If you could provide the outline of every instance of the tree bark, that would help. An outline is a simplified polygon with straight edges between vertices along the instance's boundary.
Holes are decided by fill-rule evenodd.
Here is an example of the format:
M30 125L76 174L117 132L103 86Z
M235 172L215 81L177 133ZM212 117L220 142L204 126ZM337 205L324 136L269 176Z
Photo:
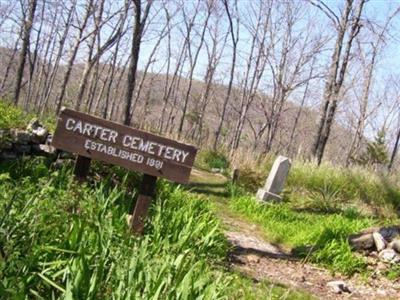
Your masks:
M21 86L24 70L27 55L30 43L30 35L34 20L35 11L37 6L37 0L29 0L28 18L24 20L22 25L24 29L23 28L22 47L19 56L15 83L13 95L13 101L16 106L19 102L19 98L21 90Z
M131 123L132 115L131 110L133 93L135 88L136 79L136 75L139 57L141 40L146 20L147 19L152 2L152 0L148 0L144 13L142 18L141 0L133 0L135 12L135 23L131 46L131 57L128 69L127 85L126 89L125 100L125 109L124 124L129 126Z

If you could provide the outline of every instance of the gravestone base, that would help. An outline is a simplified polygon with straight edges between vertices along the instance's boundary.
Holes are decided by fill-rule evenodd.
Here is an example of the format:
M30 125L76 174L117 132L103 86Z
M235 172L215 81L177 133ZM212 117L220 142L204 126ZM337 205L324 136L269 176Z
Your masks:
M276 194L271 193L264 189L259 189L257 192L256 197L258 201L263 202L269 202L267 201L274 202L280 202L282 201L282 197Z

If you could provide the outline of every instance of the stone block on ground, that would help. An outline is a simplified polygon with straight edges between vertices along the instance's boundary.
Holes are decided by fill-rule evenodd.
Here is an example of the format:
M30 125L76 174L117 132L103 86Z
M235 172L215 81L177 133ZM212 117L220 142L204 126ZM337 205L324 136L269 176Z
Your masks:
M351 293L351 291L347 284L343 281L339 280L335 281L331 281L327 283L327 286L330 287L333 292L337 294L340 294L344 292L349 293Z
M49 134L47 129L36 119L32 119L29 123L27 127L27 129L32 135L32 141L35 143L43 143L45 142L48 135Z
M388 227L383 227L379 228L378 232L382 235L385 240L389 242L393 240L397 237L400 236L400 226L386 226Z
M31 145L21 144L15 144L14 147L16 153L19 154L28 154L30 153L32 148L31 149Z
M13 160L17 158L17 154L13 151L2 151L0 154L0 158L3 160Z
M11 150L12 148L12 143L9 141L5 139L4 140L0 140L0 149L7 150Z
M20 144L25 145L31 142L31 134L28 132L24 130L16 129L11 129L10 131L10 135L13 142L17 144Z
M396 238L398 239L395 239L391 242L389 243L388 248L395 250L398 253L400 253L400 239Z
M391 249L383 249L379 254L380 259L383 261L391 263L399 263L400 261L400 255L397 254L395 250Z
M355 250L371 250L375 247L375 243L373 235L375 232L380 234L385 241L387 245L389 243L397 237L400 236L400 226L392 225L394 226L379 227L375 227L367 228L355 234L351 234L348 238L348 241L351 247Z
M53 146L42 144L32 145L32 151L35 153L42 155L54 155L56 154L56 150Z
M374 243L377 250L379 252L386 248L387 243L385 239L383 237L379 232L375 232L371 235L373 235Z

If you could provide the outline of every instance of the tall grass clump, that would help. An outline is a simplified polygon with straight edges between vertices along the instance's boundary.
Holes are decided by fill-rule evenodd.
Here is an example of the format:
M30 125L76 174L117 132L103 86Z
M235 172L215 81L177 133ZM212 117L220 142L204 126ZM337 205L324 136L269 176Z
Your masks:
M227 250L227 244L220 230L219 223L212 214L208 203L164 182L158 184L158 196L150 213L151 222L146 223L146 234L141 237L131 235L126 222L126 214L131 204L133 191L128 192L118 186L113 186L114 181L105 179L91 185L74 183L70 169L50 170L43 159L23 162L1 166L0 185L0 298L9 299L35 298L46 299L217 299L226 297L229 292L229 285L233 277L227 273L222 266Z
M247 219L260 225L270 241L285 245L293 249L293 252L301 257L309 259L314 262L329 268L333 271L337 271L349 275L364 270L367 265L364 261L353 254L347 242L348 235L369 226L375 224L375 220L367 217L363 217L355 211L350 209L339 213L327 214L312 214L308 212L296 211L288 204L264 204L256 202L254 198L247 196L233 198L230 203L230 207L235 211L246 217Z
M398 178L359 166L353 166L348 168L339 166L326 162L318 166L313 162L294 160L285 187L285 198L289 200L294 206L302 206L325 212L339 210L347 207L362 206L368 208L369 212L379 215L391 216L395 216L395 212L400 209L400 186L398 182ZM235 158L240 169L240 177L237 184L249 192L254 193L259 188L263 186L274 161L274 156L267 156L257 162L249 162L243 159L241 164L239 159Z
M307 195L311 200L315 199L317 204L321 199L327 204L332 203L341 206L348 204L364 204L376 208L388 207L391 210L399 208L400 202L400 186L388 176L384 174L378 174L370 170L360 167L356 167L346 168L325 163L318 167L314 164L307 162L295 162L289 174L287 185L290 190L296 195Z

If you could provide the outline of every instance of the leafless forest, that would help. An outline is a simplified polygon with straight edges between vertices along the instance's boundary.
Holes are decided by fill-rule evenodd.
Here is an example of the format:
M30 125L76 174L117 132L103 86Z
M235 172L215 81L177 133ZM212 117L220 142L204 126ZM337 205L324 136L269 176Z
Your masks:
M312 0L296 1L252 0L157 0L0 0L0 97L40 114L56 113L65 106L161 134L175 137L205 148L222 149L231 155L238 153L261 155L270 152L315 159L318 163L323 159L349 165L365 151L366 143L381 133L384 137L389 169L394 165L400 136L400 1L339 0L335 1Z

